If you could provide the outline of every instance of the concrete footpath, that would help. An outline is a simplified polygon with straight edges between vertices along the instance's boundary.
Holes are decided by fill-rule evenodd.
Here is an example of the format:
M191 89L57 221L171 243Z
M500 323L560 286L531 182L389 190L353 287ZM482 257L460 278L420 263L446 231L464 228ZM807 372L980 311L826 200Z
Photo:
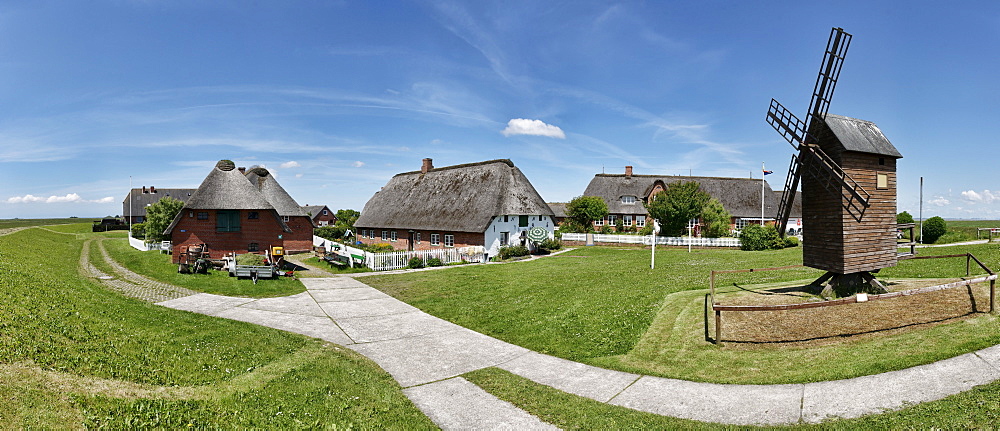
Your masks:
M351 348L376 362L399 382L405 393L436 424L445 429L544 429L553 427L509 403L502 401L459 376L467 372L488 367L498 367L546 386L606 403L667 416L736 425L814 423L833 418L851 418L903 408L907 405L936 400L1000 379L1000 346L909 369L844 380L804 384L772 385L723 385L645 376L603 369L533 352L436 318L349 277L301 279L308 291L288 297L260 299L237 298L201 293L157 303L162 306L253 323L315 337Z

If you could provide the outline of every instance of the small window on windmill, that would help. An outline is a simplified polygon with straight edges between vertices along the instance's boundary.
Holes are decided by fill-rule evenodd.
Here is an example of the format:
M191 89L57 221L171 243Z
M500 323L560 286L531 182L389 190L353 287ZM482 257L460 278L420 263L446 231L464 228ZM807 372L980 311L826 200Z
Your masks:
M877 181L876 188L879 189L887 189L888 187L888 175L885 173L877 173Z

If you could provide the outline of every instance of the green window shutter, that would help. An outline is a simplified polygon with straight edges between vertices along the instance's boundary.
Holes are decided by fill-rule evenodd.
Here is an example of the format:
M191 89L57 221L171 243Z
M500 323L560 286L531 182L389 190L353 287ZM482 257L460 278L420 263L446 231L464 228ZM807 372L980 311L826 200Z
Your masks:
M217 232L240 232L240 214L238 210L219 210L217 213Z
M519 227L527 227L529 223L529 216L525 215L521 215L520 217L519 215Z

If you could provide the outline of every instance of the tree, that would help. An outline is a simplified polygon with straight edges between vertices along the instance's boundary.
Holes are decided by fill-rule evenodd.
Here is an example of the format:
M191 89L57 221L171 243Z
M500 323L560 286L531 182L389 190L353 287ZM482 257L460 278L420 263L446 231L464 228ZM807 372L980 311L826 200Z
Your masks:
M904 211L896 215L897 224L905 224L914 223L914 218L906 211Z
M337 219L335 224L344 226L353 230L354 224L359 217L361 212L351 209L339 209L335 215Z
M655 195L646 206L648 213L659 222L661 227L661 235L668 236L684 236L689 221L701 215L703 209L710 200L710 196L705 192L700 190L698 182L675 182L667 185L666 190Z
M596 220L602 219L609 214L608 207L602 198L594 196L579 196L570 201L566 207L566 212L568 217L578 224L590 230L593 222Z
M923 224L922 231L922 243L928 244L929 243L933 243L947 232L947 226L945 220L938 216L927 219Z
M748 251L758 251L772 249L779 249L784 248L785 242L779 236L773 224L769 224L765 226L754 224L749 224L742 229L740 233L740 244L741 250Z
M731 227L730 223L732 216L717 199L711 198L702 211L701 218L705 227L702 232L703 236L710 238L716 238L730 235L731 231Z
M146 239L156 241L160 241L168 239L163 233L183 207L185 203L169 196L163 198L146 208L146 214L145 229Z

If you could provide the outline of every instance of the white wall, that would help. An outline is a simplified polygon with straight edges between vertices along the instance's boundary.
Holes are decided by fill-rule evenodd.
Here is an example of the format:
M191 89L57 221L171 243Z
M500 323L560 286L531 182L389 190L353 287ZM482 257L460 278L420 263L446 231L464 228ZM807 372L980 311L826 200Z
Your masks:
M519 215L508 215L506 223L503 216L495 216L485 233L485 244L486 251L491 257L497 255L499 248L503 245L521 245L521 234L534 227L539 226L545 228L548 232L549 239L553 237L554 223L551 217L547 216L529 215L528 227L519 227ZM509 232L509 240L507 244L500 244L500 237L502 232Z

